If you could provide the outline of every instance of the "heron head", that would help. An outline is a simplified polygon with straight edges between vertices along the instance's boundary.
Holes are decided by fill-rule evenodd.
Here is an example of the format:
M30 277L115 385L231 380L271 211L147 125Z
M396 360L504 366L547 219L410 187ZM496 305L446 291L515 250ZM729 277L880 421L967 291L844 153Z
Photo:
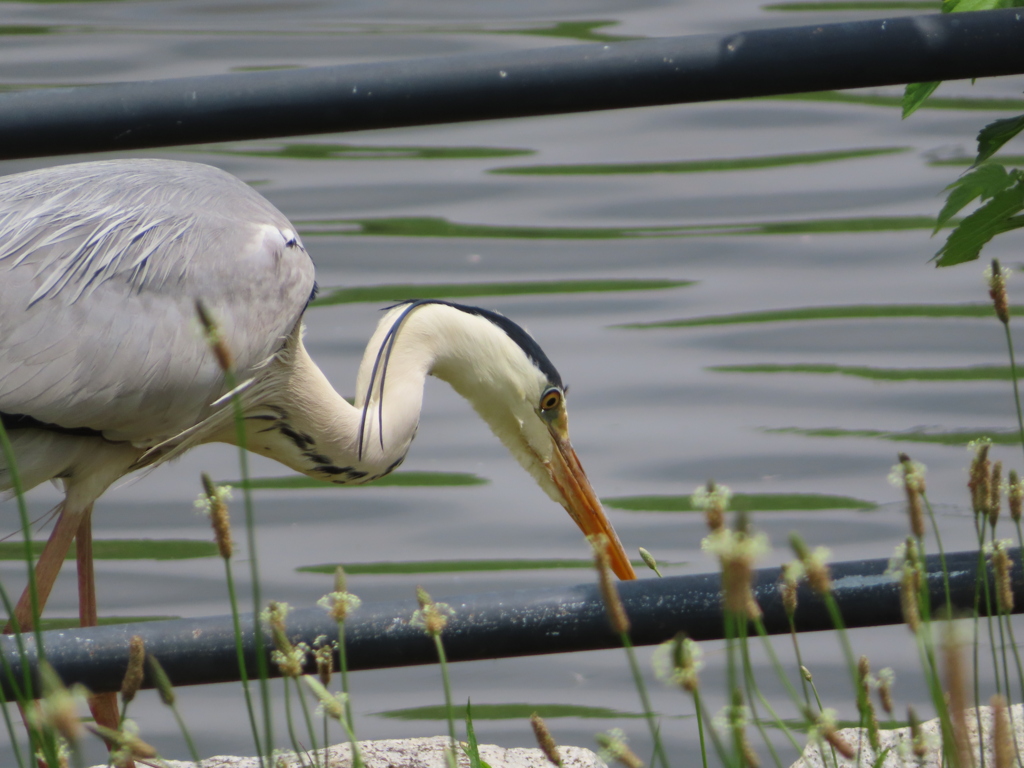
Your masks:
M566 390L558 373L538 344L521 327L502 315L473 307L442 304L447 310L446 352L435 359L432 373L448 382L468 400L519 462L551 498L563 506L587 537L603 534L609 542L608 553L613 570L621 579L636 579L635 572L589 481L569 438Z

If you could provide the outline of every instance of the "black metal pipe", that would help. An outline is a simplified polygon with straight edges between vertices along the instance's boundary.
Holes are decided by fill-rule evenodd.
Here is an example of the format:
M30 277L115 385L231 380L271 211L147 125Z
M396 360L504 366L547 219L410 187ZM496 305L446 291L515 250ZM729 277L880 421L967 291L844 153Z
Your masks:
M730 33L558 47L507 53L448 57L17 92L0 95L0 158L6 159L385 128L682 103L916 82L1024 73L1024 16L1018 8L980 12L918 16Z
M466 661L619 647L619 638L611 631L599 592L592 583L575 587L482 594L447 601L456 610L443 635L449 661ZM175 686L239 680L235 641L230 617L214 617L42 632L47 658L67 684L81 682L95 692L119 689L126 668L129 640L134 634L143 637L148 651L159 659ZM621 582L618 589L632 623L631 638L635 645L657 644L683 630L697 640L721 639L723 626L718 573ZM346 622L348 664L354 670L436 663L435 648L422 630L408 624L417 603L413 600L363 605ZM901 623L900 592L896 576L886 575L887 560L866 560L833 564L834 593L847 628ZM753 585L768 633L784 633L789 629L777 587L779 568L757 570ZM975 551L947 555L953 606L970 611L974 601L978 557ZM287 621L290 638L310 644L320 635L336 638L336 625L321 608L292 610ZM799 632L833 629L831 618L821 599L802 586L795 621ZM944 605L944 588L938 559L928 558L928 583L932 605ZM242 621L247 668L251 675L257 661L251 614ZM0 649L20 682L22 669L13 637L1 636ZM1024 606L1024 580L1018 575L1013 586L1016 606ZM25 636L33 666L36 656L33 637ZM1020 550L1013 550L1010 555L1019 563ZM3 680L5 695L10 695L8 682Z

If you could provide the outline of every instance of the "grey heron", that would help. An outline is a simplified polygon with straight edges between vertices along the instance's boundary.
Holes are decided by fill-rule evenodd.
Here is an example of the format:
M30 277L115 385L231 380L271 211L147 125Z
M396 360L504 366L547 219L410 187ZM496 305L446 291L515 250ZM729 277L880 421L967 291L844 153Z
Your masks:
M96 622L91 556L91 513L94 502L121 476L165 461L200 443L237 443L225 378L195 320L196 300L204 302L234 358L246 428L246 447L312 477L340 484L370 482L394 470L404 459L417 429L426 375L439 376L464 396L545 492L565 507L585 535L606 534L615 573L626 580L636 576L569 442L564 387L559 374L536 342L519 326L496 312L440 301L402 302L386 312L369 342L357 375L354 406L338 394L308 355L302 341L303 314L314 293L314 267L293 225L272 204L234 176L207 165L165 160L119 160L67 165L0 178L0 415L11 438L23 487L60 480L65 493L54 528L36 565L39 600L44 604L73 540L78 539L80 617L84 625ZM32 620L27 590L16 608L16 620L25 629ZM11 470L0 457L0 490L11 489Z

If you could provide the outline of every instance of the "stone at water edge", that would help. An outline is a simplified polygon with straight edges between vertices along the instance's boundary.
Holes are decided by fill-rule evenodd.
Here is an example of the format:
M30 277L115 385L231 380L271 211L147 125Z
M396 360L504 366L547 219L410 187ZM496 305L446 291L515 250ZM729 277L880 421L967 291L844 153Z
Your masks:
M842 729L837 733L856 750L858 743L862 743L864 751L859 760L848 760L836 752L839 768L904 768L909 765L918 766L912 754L905 752L911 748L910 728L880 731L880 745L882 750L890 748L881 764L875 767L875 756L868 742L867 732L859 728ZM921 728L930 747L929 752L920 764L921 768L942 768L941 731L938 718L921 724ZM801 757L791 768L835 768L828 743L824 747L828 761L823 762L821 752L816 744L808 744ZM985 749L984 766L995 766L991 733L992 725L991 708L986 706L980 708L982 729L981 743ZM1018 744L1024 744L1024 704L1015 704L1008 713L1012 725L1015 739ZM967 709L965 714L973 755L978 758L978 738L976 709Z
M449 742L447 736L358 742L365 768L447 768L444 751ZM499 746L480 744L479 749L481 760L494 768L554 768L538 748L504 748ZM219 756L206 759L197 764L190 761L166 761L167 768L259 768L259 759L251 757ZM559 746L563 768L608 768L593 751L581 747ZM326 768L350 768L351 764L349 743L329 747ZM309 762L288 754L274 768L308 768ZM460 768L468 768L468 759L460 749L459 762ZM317 759L323 761L323 750L317 750Z

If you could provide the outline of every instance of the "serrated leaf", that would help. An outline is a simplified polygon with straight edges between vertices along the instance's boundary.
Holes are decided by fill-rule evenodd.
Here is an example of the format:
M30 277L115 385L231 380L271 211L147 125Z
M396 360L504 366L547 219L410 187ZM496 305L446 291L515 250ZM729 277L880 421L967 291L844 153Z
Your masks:
M932 81L934 82L916 83L911 83L906 86L903 98L901 103L902 109L902 118L905 119L918 109L924 102L937 88L942 81Z
M1022 218L1014 218L1024 210L1024 184L1018 176L1017 183L1013 186L996 194L984 205L963 220L950 235L945 244L936 255L937 266L948 266L977 259L983 246L997 235L1024 225Z
M994 121L983 128L977 136L978 146L978 154L974 164L980 164L989 158L1011 139L1024 130L1024 114L1014 118L1006 118Z
M1014 179L1001 164L991 163L982 165L962 176L946 188L949 192L945 203L937 218L933 234L937 233L950 219L971 202L976 199L987 200L1013 184Z
M488 764L480 759L479 746L473 725L471 705L471 701L467 698L466 713L466 723L467 743L462 747L469 760L470 768L491 768Z

